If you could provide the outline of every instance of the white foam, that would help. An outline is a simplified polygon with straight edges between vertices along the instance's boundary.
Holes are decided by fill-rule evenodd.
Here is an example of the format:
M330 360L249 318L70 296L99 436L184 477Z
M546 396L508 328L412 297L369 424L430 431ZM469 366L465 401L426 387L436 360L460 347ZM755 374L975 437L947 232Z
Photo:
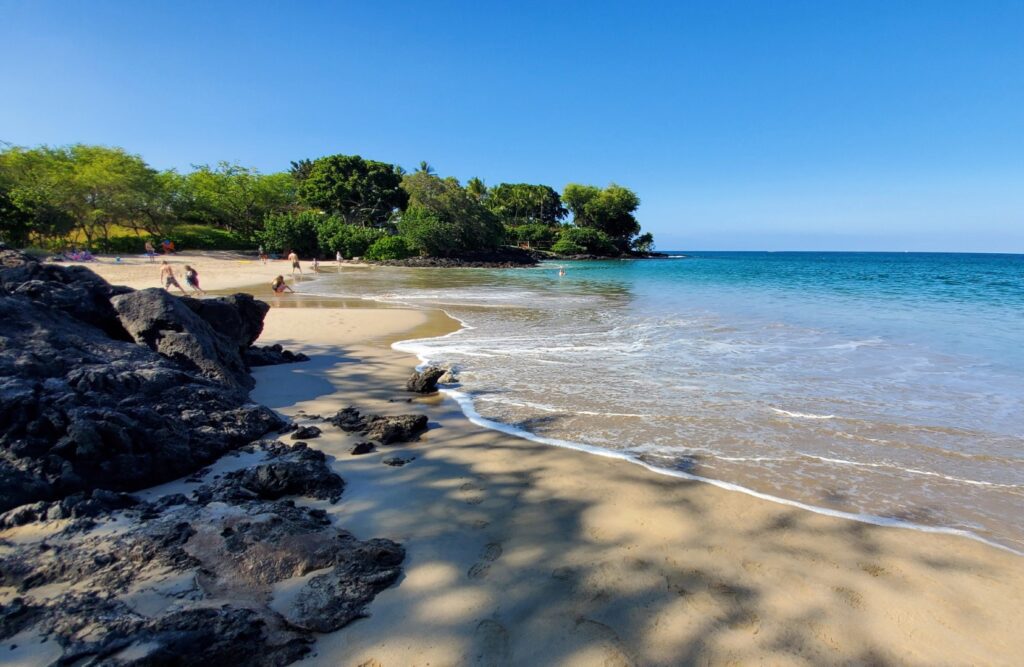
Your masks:
M827 420L834 419L836 415L821 415L791 411L771 407L770 409L776 413L794 418L802 419L821 420Z

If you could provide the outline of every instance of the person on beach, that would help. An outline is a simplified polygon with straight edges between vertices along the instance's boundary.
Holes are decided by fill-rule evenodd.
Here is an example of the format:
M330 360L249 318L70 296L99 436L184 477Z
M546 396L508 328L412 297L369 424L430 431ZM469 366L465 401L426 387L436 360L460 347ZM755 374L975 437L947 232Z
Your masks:
M177 280L175 276L173 267L165 260L163 260L160 270L160 277L165 289L170 292L171 286L175 287L181 291L183 295L188 296L184 289Z
M566 274L564 267L562 268L560 268L559 273L558 272L559 277L564 277Z
M341 253L339 249L336 253L336 261L339 266L340 267L343 258Z
M301 275L302 271L298 255L292 250L287 257L291 263L292 269L292 274L294 275L297 269Z
M312 269L314 273L319 273L319 261L317 256L314 256L314 258L312 264Z
M266 253L263 245L261 244L258 249L259 258L262 264L267 264L268 257Z
M145 253L149 259L150 262L155 262L155 256L156 252L154 247L151 241L147 240L144 245Z
M192 292L205 295L205 292L199 287L199 278L198 273L195 269L188 265L185 265L185 276L186 284L194 291Z
M294 294L294 290L291 287L287 285L283 276L279 275L272 281L271 285L272 289L275 293L280 294L286 291L293 292Z

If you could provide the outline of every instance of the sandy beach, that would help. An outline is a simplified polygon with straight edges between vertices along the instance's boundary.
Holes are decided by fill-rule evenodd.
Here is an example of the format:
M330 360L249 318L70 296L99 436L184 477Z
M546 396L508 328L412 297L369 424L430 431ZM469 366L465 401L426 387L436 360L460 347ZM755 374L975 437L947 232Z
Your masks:
M459 325L438 311L323 307L306 309L272 308L260 342L278 342L312 357L307 363L257 369L253 399L302 422L306 415L329 415L347 406L387 415L426 413L432 427L418 443L383 447L363 457L348 454L358 438L329 427L311 445L327 453L348 486L339 504L317 503L342 527L361 537L388 537L408 550L402 578L372 603L369 617L319 639L310 663L328 665L541 665L819 664L1012 665L1024 654L1024 572L1020 556L962 537L875 526L839 519L656 473L630 463L539 444L483 429L468 421L453 400L438 396L410 398L403 386L418 359L390 349L394 341L443 334ZM194 259L209 290L255 284L284 271L274 266L206 255ZM141 288L156 284L153 267L102 263L95 269L109 281ZM402 467L381 464L391 456L410 460Z

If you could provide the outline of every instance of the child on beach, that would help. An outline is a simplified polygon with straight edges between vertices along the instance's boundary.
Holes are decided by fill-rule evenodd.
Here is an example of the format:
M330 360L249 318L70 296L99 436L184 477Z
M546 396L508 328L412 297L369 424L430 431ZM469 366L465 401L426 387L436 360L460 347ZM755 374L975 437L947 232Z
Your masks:
M285 283L285 278L281 275L279 275L272 281L271 286L273 291L278 294L283 293L284 291L295 292L292 288Z
M302 271L300 264L298 255L293 251L289 253L287 258L291 262L292 270L292 274L294 275L297 269L301 275Z
M258 249L259 258L262 264L267 264L268 257L266 253L263 245L261 244Z
M163 260L160 270L160 276L166 290L170 291L171 286L175 287L181 291L183 295L188 296L184 289L176 279L173 268L166 260Z
M186 284L195 292L205 295L205 292L200 288L198 272L189 265L185 265L185 276Z
M319 273L319 261L317 256L314 256L314 258L312 264L312 269L314 273Z

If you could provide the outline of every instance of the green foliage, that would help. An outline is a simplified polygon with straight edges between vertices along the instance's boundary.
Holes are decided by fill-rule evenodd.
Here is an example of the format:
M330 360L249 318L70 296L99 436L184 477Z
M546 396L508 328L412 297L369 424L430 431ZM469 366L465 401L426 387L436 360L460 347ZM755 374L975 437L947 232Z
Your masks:
M333 155L315 160L298 187L299 196L305 203L343 217L346 223L368 226L380 226L389 220L394 211L404 209L409 198L401 187L402 177L391 164L366 160L359 156Z
M131 234L115 235L97 242L97 249L102 252L125 254L140 254L144 252L145 241L150 240L158 250L163 239L173 240L176 250L238 250L252 248L250 241L230 231L207 225L178 225L166 234L155 235L142 232Z
M587 252L585 247L576 244L566 239L560 239L549 249L553 252L560 255L575 255L584 254Z
M385 236L376 240L367 250L364 255L365 259L373 261L378 261L399 260L417 255L416 247L408 240L401 236Z
M554 243L559 235L559 229L545 224L537 223L531 223L508 228L508 236L517 243L526 243L533 247L548 247Z
M473 177L467 181L466 190L468 194L479 201L483 201L488 195L488 189L483 180L477 177Z
M233 231L245 237L253 237L262 226L263 220L269 215L286 212L292 209L295 198L296 183L288 173L261 174L257 170L221 161L215 168L204 164L183 177L173 173L165 176L165 195L173 202L177 218L191 222L217 225Z
M616 248L609 236L600 230L583 227L566 227L562 230L558 241L550 249L557 254L578 254L587 253L601 255L616 254Z
M7 191L0 189L0 241L15 247L23 247L28 245L32 228L33 217L29 212L18 206Z
M317 226L317 235L320 247L329 257L340 251L345 258L364 256L371 244L385 236L386 232L380 229L353 225L345 223L344 219L337 216L330 216L320 221Z
M556 225L567 216L568 212L564 206L558 193L547 185L518 184L502 183L488 191L487 207L507 226L519 226L525 224L537 223L547 225Z
M641 235L632 241L632 249L637 252L644 253L651 253L654 249L654 239L652 234L648 232Z
M402 186L409 194L409 207L399 220L399 231L419 249L427 254L437 256L448 256L471 250L492 249L497 247L504 241L504 228L495 216L478 200L461 187L458 180L450 177L442 179L426 171L419 171L403 177Z
M640 201L637 195L627 188L613 184L604 189L578 184L569 184L564 189L562 199L573 215L576 226L598 229L608 235L620 250L628 248L631 240L640 230L640 226L633 214L639 206Z
M256 233L256 238L268 251L285 252L293 251L302 256L308 257L319 253L318 235L318 225L324 217L321 213L310 211L296 213L288 213L268 215L264 221L263 229Z

